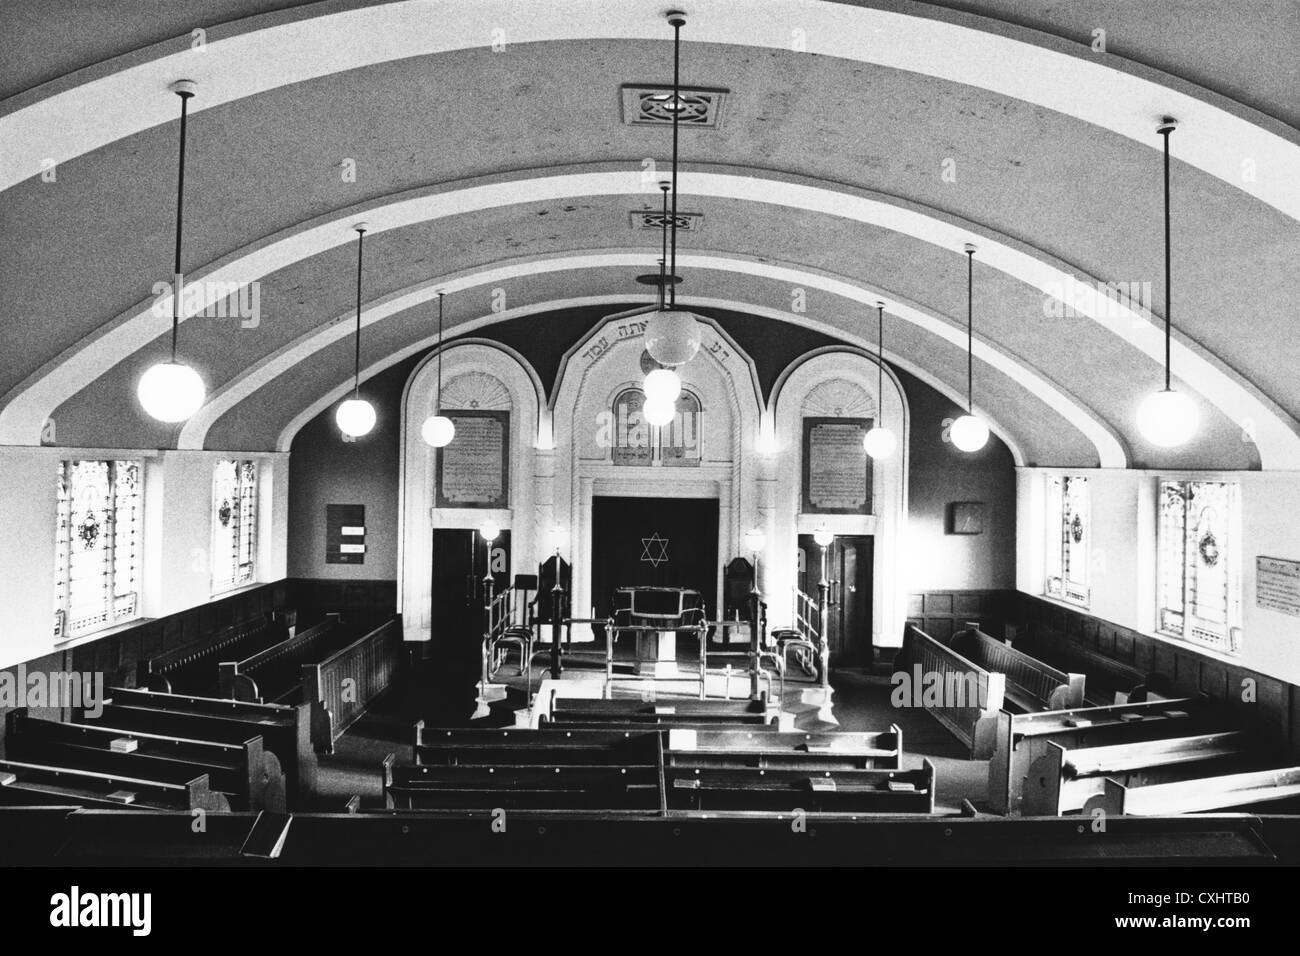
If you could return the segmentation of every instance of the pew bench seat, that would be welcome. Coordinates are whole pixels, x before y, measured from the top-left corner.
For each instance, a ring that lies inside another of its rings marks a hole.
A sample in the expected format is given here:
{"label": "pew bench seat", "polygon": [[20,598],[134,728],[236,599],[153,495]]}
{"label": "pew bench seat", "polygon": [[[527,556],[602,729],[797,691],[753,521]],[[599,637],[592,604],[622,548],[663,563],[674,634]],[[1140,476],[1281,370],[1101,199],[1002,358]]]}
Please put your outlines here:
{"label": "pew bench seat", "polygon": [[666,771],[667,802],[669,810],[794,812],[798,810],[823,813],[932,813],[934,809],[935,776],[933,763],[925,759],[921,770],[890,770],[811,771],[786,767],[779,770],[675,768]]}
{"label": "pew bench seat", "polygon": [[117,808],[133,807],[137,809],[230,812],[230,805],[225,795],[210,788],[207,774],[181,783],[172,783],[97,772],[81,769],[5,760],[0,762],[0,799],[9,804],[73,804],[84,807]]}

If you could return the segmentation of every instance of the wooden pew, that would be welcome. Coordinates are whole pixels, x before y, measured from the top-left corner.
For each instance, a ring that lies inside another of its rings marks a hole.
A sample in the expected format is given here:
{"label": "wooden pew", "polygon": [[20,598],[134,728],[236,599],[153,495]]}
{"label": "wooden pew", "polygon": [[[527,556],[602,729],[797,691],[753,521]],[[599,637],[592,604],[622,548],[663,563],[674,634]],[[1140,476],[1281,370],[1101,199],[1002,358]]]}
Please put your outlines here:
{"label": "wooden pew", "polygon": [[264,749],[261,735],[234,744],[136,732],[126,734],[92,724],[58,722],[33,718],[23,708],[6,714],[6,756],[22,762],[79,769],[171,783],[184,783],[207,773],[213,789],[227,794],[234,808],[283,812],[286,808],[285,779],[278,757]]}
{"label": "wooden pew", "polygon": [[1300,798],[1300,767],[1292,766],[1150,784],[1126,784],[1114,779],[1106,779],[1101,793],[1090,796],[1083,809],[1086,814],[1101,809],[1108,815],[1161,816],[1254,807],[1284,801],[1294,805]]}
{"label": "wooden pew", "polygon": [[1063,669],[1081,672],[1087,675],[1085,703],[1092,706],[1106,706],[1143,697],[1146,690],[1153,682],[1154,677],[1140,669],[1107,656],[1054,630],[1035,626],[1026,637],[1015,641],[1015,646],[1029,654]]}
{"label": "wooden pew", "polygon": [[928,675],[934,675],[942,692],[938,707],[927,701],[919,688],[913,688],[925,709],[969,748],[973,759],[986,759],[992,755],[993,737],[998,712],[1004,708],[1006,678],[1002,673],[988,671],[909,623],[905,629],[902,659],[911,669],[914,685]]}
{"label": "wooden pew", "polygon": [[935,767],[925,758],[920,770],[881,770],[814,771],[792,768],[770,770],[750,769],[693,769],[670,767],[666,770],[666,797],[669,810],[792,812],[796,810],[820,813],[933,813],[935,797]]}
{"label": "wooden pew", "polygon": [[168,693],[211,694],[217,690],[219,662],[235,657],[245,657],[263,648],[284,641],[289,635],[283,619],[268,615],[231,625],[210,636],[175,647],[138,664],[137,685],[148,689]]}
{"label": "wooden pew", "polygon": [[805,771],[871,769],[901,769],[902,731],[895,725],[885,732],[843,732],[827,733],[731,731],[669,729],[665,761],[668,767],[711,769],[747,768],[764,769],[793,768]]}
{"label": "wooden pew", "polygon": [[262,736],[264,747],[278,758],[285,774],[287,799],[291,808],[300,809],[315,789],[317,761],[310,737],[311,707],[307,704],[292,706],[244,702],[226,699],[164,694],[141,690],[113,688],[99,718],[90,721],[79,715],[76,722],[127,732],[135,731],[239,745],[254,736]]}
{"label": "wooden pew", "polygon": [[603,699],[575,698],[559,698],[552,695],[548,712],[540,716],[540,724],[557,726],[585,726],[641,724],[662,726],[724,724],[745,724],[762,725],[772,723],[776,714],[769,714],[766,700],[719,700],[677,699],[646,702],[631,698]]}
{"label": "wooden pew", "polygon": [[633,766],[585,765],[546,766],[398,765],[392,753],[383,762],[385,802],[389,808],[483,810],[508,809],[653,810],[661,809],[661,766],[657,764]]}
{"label": "wooden pew", "polygon": [[1023,801],[1024,814],[1035,816],[1058,816],[1081,810],[1091,797],[1102,792],[1107,777],[1119,777],[1126,785],[1139,786],[1215,775],[1221,771],[1244,770],[1249,763],[1256,769],[1260,759],[1246,734],[1236,731],[1070,750],[1056,743],[1049,743],[1047,752],[1032,763],[1026,782]]}
{"label": "wooden pew", "polygon": [[1013,714],[1004,710],[997,714],[992,754],[989,765],[989,802],[994,812],[1017,815],[1021,810],[1023,784],[1032,763],[1047,752],[1049,743],[1058,743],[1067,747],[1097,746],[1185,735],[1202,730],[1222,728],[1218,718],[1205,700],[1188,698],[1024,714]]}
{"label": "wooden pew", "polygon": [[306,663],[301,666],[302,698],[313,707],[312,730],[313,743],[318,752],[332,753],[334,743],[366,710],[370,704],[390,686],[400,666],[403,640],[400,614],[317,663]]}
{"label": "wooden pew", "polygon": [[951,648],[988,671],[1003,674],[1006,678],[1004,692],[1005,698],[1024,712],[1065,709],[1084,706],[1085,676],[1080,673],[1067,673],[1042,662],[1025,653],[974,628],[969,628],[954,635]]}
{"label": "wooden pew", "polygon": [[616,730],[572,729],[467,728],[461,729],[426,729],[422,720],[415,725],[414,759],[417,764],[433,766],[461,765],[468,766],[550,766],[571,765],[648,766],[657,764],[662,749],[661,736],[654,727]]}
{"label": "wooden pew", "polygon": [[262,649],[241,660],[226,659],[218,665],[218,693],[220,697],[258,703],[298,703],[302,698],[302,665],[326,658],[334,651],[339,639],[339,614],[327,614],[324,620],[292,637]]}
{"label": "wooden pew", "polygon": [[0,762],[0,800],[7,804],[40,804],[164,810],[231,812],[226,795],[210,789],[208,776],[204,774],[182,783],[171,783],[71,768],[4,760]]}

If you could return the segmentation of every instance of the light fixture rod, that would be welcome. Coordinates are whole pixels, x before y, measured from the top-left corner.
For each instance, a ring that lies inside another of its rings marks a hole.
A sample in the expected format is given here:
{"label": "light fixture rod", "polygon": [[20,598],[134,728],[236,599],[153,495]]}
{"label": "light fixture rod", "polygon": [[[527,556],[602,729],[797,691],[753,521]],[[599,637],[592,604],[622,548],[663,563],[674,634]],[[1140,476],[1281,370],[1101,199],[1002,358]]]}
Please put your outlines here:
{"label": "light fixture rod", "polygon": [[1164,137],[1163,164],[1164,213],[1164,241],[1165,253],[1164,272],[1165,294],[1165,391],[1171,391],[1171,252],[1170,177],[1170,148],[1169,137],[1176,125],[1171,119],[1165,119],[1158,131]]}
{"label": "light fixture rod", "polygon": [[883,320],[884,302],[877,302],[878,314],[878,383],[877,400],[878,404],[877,417],[877,427],[882,427],[884,402],[883,395]]}
{"label": "light fixture rod", "polygon": [[973,256],[976,248],[972,245],[967,243],[965,250],[968,257],[968,414],[973,416]]}
{"label": "light fixture rod", "polygon": [[187,126],[187,109],[188,99],[194,95],[193,89],[178,83],[175,91],[181,100],[176,218],[173,297],[173,319],[171,339],[171,361],[175,364],[176,358],[180,303],[183,281],[181,269],[183,222],[183,205]]}
{"label": "light fixture rod", "polygon": [[445,293],[441,289],[438,293],[439,314],[438,327],[438,354],[437,377],[437,387],[435,403],[435,415],[439,415],[441,410],[442,355],[443,351],[443,301]]}
{"label": "light fixture rod", "polygon": [[674,30],[674,67],[672,112],[673,116],[672,133],[672,178],[671,231],[672,235],[670,275],[674,277],[673,287],[669,293],[670,306],[675,308],[677,224],[678,170],[679,119],[681,110],[680,87],[680,30],[685,21],[684,15],[675,11],[669,14],[669,21]]}
{"label": "light fixture rod", "polygon": [[359,397],[359,370],[362,300],[362,279],[363,239],[366,229],[359,225],[356,229],[358,236],[358,241],[356,297],[356,322],[354,360],[354,398]]}
{"label": "light fixture rod", "polygon": [[663,216],[661,228],[662,240],[662,248],[660,266],[659,307],[662,312],[664,308],[665,300],[667,252],[669,216],[668,198],[669,183],[664,182],[660,184],[663,195]]}

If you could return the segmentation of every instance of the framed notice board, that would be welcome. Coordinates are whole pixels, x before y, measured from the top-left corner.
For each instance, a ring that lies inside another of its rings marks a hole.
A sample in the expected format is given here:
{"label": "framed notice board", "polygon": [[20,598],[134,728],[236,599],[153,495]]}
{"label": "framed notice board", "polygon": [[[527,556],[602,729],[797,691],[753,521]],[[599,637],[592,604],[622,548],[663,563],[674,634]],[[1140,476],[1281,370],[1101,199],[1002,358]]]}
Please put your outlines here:
{"label": "framed notice board", "polygon": [[364,564],[365,552],[365,505],[328,504],[326,508],[326,564]]}
{"label": "framed notice board", "polygon": [[842,514],[872,514],[872,482],[871,461],[863,446],[863,439],[872,426],[871,419],[805,417],[803,421],[802,452],[802,494],[801,509],[803,513]]}
{"label": "framed notice board", "polygon": [[443,410],[442,414],[451,419],[455,427],[455,436],[450,444],[436,452],[436,503],[438,507],[465,508],[506,508],[509,504],[509,458],[510,412],[495,410]]}

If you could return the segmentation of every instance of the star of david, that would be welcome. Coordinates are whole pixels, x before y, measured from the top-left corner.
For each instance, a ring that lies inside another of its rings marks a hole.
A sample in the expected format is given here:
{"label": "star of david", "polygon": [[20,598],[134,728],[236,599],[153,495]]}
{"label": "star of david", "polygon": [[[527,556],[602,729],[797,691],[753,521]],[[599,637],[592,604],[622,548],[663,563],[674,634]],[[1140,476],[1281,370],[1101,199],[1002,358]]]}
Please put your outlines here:
{"label": "star of david", "polygon": [[667,548],[670,539],[660,537],[656,531],[651,537],[641,539],[643,550],[640,560],[644,562],[648,562],[657,568],[660,564],[668,561]]}

